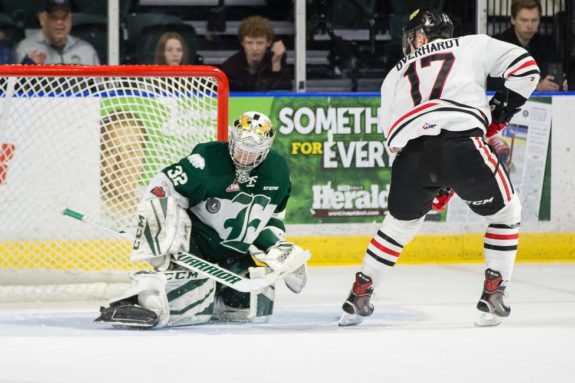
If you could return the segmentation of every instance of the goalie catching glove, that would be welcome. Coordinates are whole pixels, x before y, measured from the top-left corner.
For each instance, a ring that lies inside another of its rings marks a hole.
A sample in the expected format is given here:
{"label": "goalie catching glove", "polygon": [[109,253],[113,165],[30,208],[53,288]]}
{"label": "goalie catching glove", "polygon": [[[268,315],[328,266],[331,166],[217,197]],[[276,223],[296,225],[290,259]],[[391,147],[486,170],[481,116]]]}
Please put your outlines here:
{"label": "goalie catching glove", "polygon": [[251,255],[258,261],[266,264],[275,272],[279,272],[287,287],[294,293],[300,293],[307,283],[307,269],[305,264],[311,255],[309,252],[294,244],[287,242],[281,241],[269,248],[266,253],[252,246],[250,250]]}
{"label": "goalie catching glove", "polygon": [[[297,294],[301,292],[307,283],[308,276],[306,263],[310,256],[309,251],[304,251],[301,247],[284,241],[280,241],[273,246],[269,248],[267,253],[259,249],[253,245],[250,246],[249,251],[250,255],[258,262],[266,265],[274,271],[278,271],[282,274],[278,278],[282,278],[286,285],[292,292]],[[281,256],[282,251],[290,253],[285,259]]]}
{"label": "goalie catching glove", "polygon": [[305,264],[310,257],[309,251],[305,251],[300,247],[294,244],[288,242],[280,241],[268,249],[268,252],[259,251],[252,254],[259,261],[269,266],[274,272],[278,272],[282,274],[288,274],[299,268],[301,266]]}
{"label": "goalie catching glove", "polygon": [[131,256],[131,261],[147,261],[156,269],[161,270],[165,270],[169,267],[170,254],[176,254],[181,251],[188,251],[192,224],[186,210],[178,206],[174,197],[161,198],[143,201],[138,208],[138,226]]}

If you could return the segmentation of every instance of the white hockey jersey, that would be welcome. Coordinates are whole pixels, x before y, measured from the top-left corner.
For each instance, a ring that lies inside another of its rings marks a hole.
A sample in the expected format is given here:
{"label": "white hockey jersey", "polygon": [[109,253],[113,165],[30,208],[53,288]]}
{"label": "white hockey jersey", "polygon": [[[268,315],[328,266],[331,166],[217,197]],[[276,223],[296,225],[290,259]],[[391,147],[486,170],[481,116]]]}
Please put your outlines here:
{"label": "white hockey jersey", "polygon": [[478,128],[485,130],[491,121],[491,117],[485,85],[487,76],[503,77],[507,88],[527,98],[531,95],[539,80],[539,69],[535,61],[523,48],[483,35],[470,35],[456,38],[435,40],[426,44],[402,58],[386,77],[381,88],[381,105],[382,127],[391,150],[403,148],[409,140],[426,135],[438,135],[441,130],[462,131]]}

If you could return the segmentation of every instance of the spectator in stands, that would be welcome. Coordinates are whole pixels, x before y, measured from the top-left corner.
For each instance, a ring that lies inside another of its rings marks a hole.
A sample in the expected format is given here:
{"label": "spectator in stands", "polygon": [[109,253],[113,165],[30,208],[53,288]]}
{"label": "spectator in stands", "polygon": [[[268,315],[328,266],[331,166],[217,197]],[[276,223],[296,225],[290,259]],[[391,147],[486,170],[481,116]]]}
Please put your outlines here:
{"label": "spectator in stands", "polygon": [[166,32],[159,38],[155,51],[155,64],[162,65],[185,65],[189,64],[189,50],[187,44],[182,36],[176,32]]}
{"label": "spectator in stands", "polygon": [[238,35],[242,48],[223,63],[221,68],[226,74],[230,81],[230,90],[235,91],[259,91],[292,90],[292,81],[286,65],[286,48],[281,40],[274,41],[274,31],[271,23],[267,18],[260,16],[250,16],[242,21],[239,27]]}
{"label": "spectator in stands", "polygon": [[16,48],[16,61],[25,64],[71,64],[98,65],[99,61],[96,50],[87,42],[69,34],[72,24],[71,6],[69,0],[46,0],[38,15],[39,20],[41,27],[41,31],[21,41]]}
{"label": "spectator in stands", "polygon": [[[560,57],[557,51],[552,37],[542,35],[537,32],[540,24],[542,13],[542,8],[539,0],[513,0],[511,7],[511,22],[512,26],[499,35],[493,36],[497,39],[511,43],[526,49],[536,61],[541,71],[541,80],[535,90],[542,91],[551,91],[568,90],[568,85],[562,70],[557,71],[555,68],[560,68]],[[503,89],[503,79],[490,79],[488,82],[488,90],[494,90]]]}
{"label": "spectator in stands", "polygon": [[5,32],[0,30],[0,64],[13,64],[14,60],[13,53],[11,48],[6,41]]}

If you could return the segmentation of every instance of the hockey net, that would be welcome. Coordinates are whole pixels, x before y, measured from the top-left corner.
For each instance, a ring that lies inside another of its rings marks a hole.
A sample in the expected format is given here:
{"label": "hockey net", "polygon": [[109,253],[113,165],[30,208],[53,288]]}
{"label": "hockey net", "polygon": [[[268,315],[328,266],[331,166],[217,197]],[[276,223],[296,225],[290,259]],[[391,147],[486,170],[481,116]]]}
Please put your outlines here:
{"label": "hockey net", "polygon": [[223,72],[208,66],[136,66],[100,67],[42,66],[4,66],[0,75],[0,282],[0,301],[105,299],[115,295],[124,288],[130,271],[144,270],[148,266],[129,262],[131,243],[83,223],[62,215],[64,206],[79,211],[104,223],[134,233],[136,207],[148,182],[159,169],[188,155],[197,143],[227,139],[228,82]]}

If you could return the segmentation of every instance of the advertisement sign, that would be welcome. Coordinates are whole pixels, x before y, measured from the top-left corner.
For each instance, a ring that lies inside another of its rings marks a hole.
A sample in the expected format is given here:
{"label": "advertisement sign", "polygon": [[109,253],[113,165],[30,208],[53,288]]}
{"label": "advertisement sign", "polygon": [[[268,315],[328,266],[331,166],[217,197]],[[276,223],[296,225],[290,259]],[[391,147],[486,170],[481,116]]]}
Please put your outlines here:
{"label": "advertisement sign", "polygon": [[[387,209],[387,200],[391,171],[388,154],[386,150],[384,137],[378,126],[379,97],[278,97],[273,99],[266,110],[258,109],[269,115],[278,133],[273,147],[286,158],[292,177],[292,195],[286,220],[288,224],[341,223],[363,223],[380,222]],[[243,105],[234,109],[233,116],[241,110],[252,110],[255,104],[246,98],[232,99],[232,105]],[[260,108],[265,106],[265,101],[259,100]]]}

